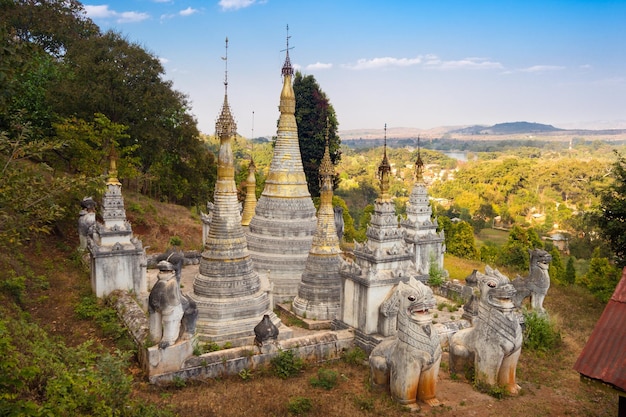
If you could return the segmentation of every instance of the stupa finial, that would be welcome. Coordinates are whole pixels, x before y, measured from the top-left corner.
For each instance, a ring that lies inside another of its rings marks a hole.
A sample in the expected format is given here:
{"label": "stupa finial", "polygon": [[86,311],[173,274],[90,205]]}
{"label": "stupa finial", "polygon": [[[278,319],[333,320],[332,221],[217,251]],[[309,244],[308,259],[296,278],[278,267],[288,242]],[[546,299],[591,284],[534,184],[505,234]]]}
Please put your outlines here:
{"label": "stupa finial", "polygon": [[122,185],[117,177],[118,173],[116,162],[117,162],[117,153],[114,145],[111,144],[109,156],[109,171],[108,173],[109,177],[106,182],[106,185]]}
{"label": "stupa finial", "polygon": [[289,50],[294,48],[289,46],[289,41],[290,37],[289,32],[289,27],[287,23],[286,29],[287,33],[286,40],[286,47],[287,48],[282,51],[286,51],[286,55],[285,62],[282,68],[282,75],[284,76],[288,76],[286,75],[292,76],[294,73],[294,71],[290,61],[289,52]]}
{"label": "stupa finial", "polygon": [[385,122],[384,131],[384,152],[382,161],[378,168],[378,176],[380,183],[381,198],[384,199],[388,198],[388,194],[390,178],[389,177],[391,169],[387,156],[386,148],[387,136],[387,126]]}
{"label": "stupa finial", "polygon": [[225,72],[224,83],[225,91],[224,100],[221,112],[216,123],[216,135],[220,140],[223,138],[230,138],[236,134],[237,127],[233,116],[232,115],[228,101],[227,91],[228,81],[227,57],[228,43],[228,39],[226,36],[225,43],[225,56],[220,58],[225,61]]}
{"label": "stupa finial", "polygon": [[423,182],[423,176],[424,164],[421,157],[420,142],[420,138],[418,135],[418,150],[416,163],[415,168],[415,178],[416,182]]}

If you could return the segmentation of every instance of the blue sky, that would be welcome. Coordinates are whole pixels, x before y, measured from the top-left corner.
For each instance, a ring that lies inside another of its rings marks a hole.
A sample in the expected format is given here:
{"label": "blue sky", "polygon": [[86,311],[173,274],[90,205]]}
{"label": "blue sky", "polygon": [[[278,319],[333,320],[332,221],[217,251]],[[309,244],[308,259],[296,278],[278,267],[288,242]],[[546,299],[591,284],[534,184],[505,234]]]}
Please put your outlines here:
{"label": "blue sky", "polygon": [[160,58],[174,88],[188,95],[201,132],[212,133],[223,99],[225,37],[229,38],[228,57],[229,102],[238,124],[238,133],[246,137],[275,135],[286,37],[286,24],[289,28],[291,62],[302,72],[314,76],[336,110],[340,130],[380,129],[384,126],[428,129],[432,127],[524,121],[552,124],[558,127],[599,127],[603,121],[607,127],[626,127],[626,1],[552,1],[406,0],[402,1],[336,0],[105,0],[84,2],[88,16],[104,30],[114,29]]}

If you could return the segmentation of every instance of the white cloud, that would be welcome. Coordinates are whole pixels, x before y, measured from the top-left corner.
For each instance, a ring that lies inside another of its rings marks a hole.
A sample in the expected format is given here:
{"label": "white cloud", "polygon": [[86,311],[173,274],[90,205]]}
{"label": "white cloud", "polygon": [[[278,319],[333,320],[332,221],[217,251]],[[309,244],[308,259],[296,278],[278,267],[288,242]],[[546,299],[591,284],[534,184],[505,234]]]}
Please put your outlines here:
{"label": "white cloud", "polygon": [[94,18],[105,18],[114,17],[117,13],[111,10],[110,10],[108,5],[84,5],[85,12],[88,17],[93,19]]}
{"label": "white cloud", "polygon": [[169,59],[168,59],[164,57],[158,57],[158,59],[160,62],[160,63],[164,65],[170,62]]}
{"label": "white cloud", "polygon": [[443,61],[436,55],[429,54],[424,56],[418,56],[414,58],[401,58],[385,57],[369,59],[359,59],[356,64],[348,64],[343,67],[356,70],[375,69],[393,67],[400,67],[421,66],[424,68],[440,70],[471,69],[499,69],[503,68],[501,64],[497,62],[490,61],[484,58],[471,57],[458,60]]}
{"label": "white cloud", "polygon": [[189,16],[198,12],[198,10],[191,7],[187,7],[189,8],[179,11],[179,15],[184,16]]}
{"label": "white cloud", "polygon": [[521,69],[518,71],[523,72],[535,73],[539,72],[556,71],[565,69],[566,68],[562,66],[546,65],[536,65],[527,68]]}
{"label": "white cloud", "polygon": [[343,67],[356,70],[371,69],[376,69],[390,67],[404,67],[416,65],[420,64],[422,61],[422,57],[419,56],[414,58],[401,58],[385,57],[369,59],[359,59],[356,64],[347,64]]}
{"label": "white cloud", "polygon": [[305,69],[308,70],[322,70],[329,69],[333,67],[333,64],[331,63],[324,63],[318,62],[316,63],[307,65]]}
{"label": "white cloud", "polygon": [[126,23],[139,22],[147,19],[151,16],[146,13],[133,11],[119,12],[109,9],[109,5],[84,5],[85,12],[88,17],[92,19],[102,19],[115,18],[117,23]]}
{"label": "white cloud", "polygon": [[433,55],[429,55],[424,65],[427,68],[441,70],[446,70],[469,69],[474,70],[501,69],[504,67],[498,62],[490,61],[484,58],[472,57],[456,60],[444,61]]}
{"label": "white cloud", "polygon": [[236,10],[249,7],[255,4],[264,4],[267,0],[258,0],[260,1],[254,0],[220,0],[218,4],[224,11],[231,10]]}
{"label": "white cloud", "polygon": [[149,14],[141,12],[130,11],[128,12],[123,12],[118,14],[117,23],[128,23],[139,22],[147,19],[151,16]]}

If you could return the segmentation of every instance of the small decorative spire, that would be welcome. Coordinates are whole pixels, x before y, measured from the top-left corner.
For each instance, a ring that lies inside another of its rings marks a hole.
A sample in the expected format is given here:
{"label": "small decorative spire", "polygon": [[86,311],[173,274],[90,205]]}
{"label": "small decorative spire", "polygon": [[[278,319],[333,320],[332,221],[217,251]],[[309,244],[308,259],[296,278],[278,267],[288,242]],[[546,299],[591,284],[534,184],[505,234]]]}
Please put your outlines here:
{"label": "small decorative spire", "polygon": [[225,91],[224,100],[221,112],[216,123],[216,136],[220,139],[233,137],[236,133],[237,127],[233,116],[232,115],[228,102],[227,93],[228,79],[227,60],[228,38],[225,39],[225,56],[220,58],[225,61],[225,76],[224,81]]}
{"label": "small decorative spire", "polygon": [[117,153],[114,145],[112,143],[109,156],[109,177],[105,185],[116,185],[121,186],[121,184],[117,177],[118,173],[116,165]]}
{"label": "small decorative spire", "polygon": [[294,48],[293,47],[289,47],[289,38],[290,40],[289,31],[289,27],[287,24],[286,28],[287,32],[286,41],[286,47],[287,48],[282,51],[286,51],[286,57],[285,62],[282,68],[282,75],[285,76],[290,75],[288,76],[293,76],[294,72],[293,68],[290,61],[289,54],[289,50]]}
{"label": "small decorative spire", "polygon": [[325,143],[326,141],[324,154],[321,162],[319,171],[320,179],[320,188],[328,187],[328,181],[330,178],[330,188],[332,191],[332,179],[334,175],[334,167],[331,160],[330,156],[329,147],[329,120],[327,116],[326,122]]}
{"label": "small decorative spire", "polygon": [[415,178],[416,182],[423,182],[423,176],[424,164],[421,158],[420,145],[420,138],[418,135],[418,150],[416,163],[415,170]]}
{"label": "small decorative spire", "polygon": [[389,189],[389,176],[391,169],[387,156],[386,150],[387,130],[387,126],[385,123],[384,130],[384,152],[383,159],[380,164],[378,170],[378,177],[380,181],[381,198],[388,198],[387,193]]}

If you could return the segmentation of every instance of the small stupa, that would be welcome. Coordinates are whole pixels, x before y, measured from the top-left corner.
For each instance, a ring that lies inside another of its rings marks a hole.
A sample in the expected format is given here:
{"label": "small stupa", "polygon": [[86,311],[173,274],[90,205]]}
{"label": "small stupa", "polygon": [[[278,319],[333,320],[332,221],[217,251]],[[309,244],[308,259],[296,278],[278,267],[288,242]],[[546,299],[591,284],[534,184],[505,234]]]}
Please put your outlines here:
{"label": "small stupa", "polygon": [[378,169],[378,177],[380,185],[380,196],[375,201],[371,222],[366,232],[367,241],[362,244],[355,243],[354,253],[355,261],[348,261],[343,264],[340,271],[343,282],[342,317],[338,327],[345,325],[355,328],[356,343],[368,351],[379,341],[369,341],[372,335],[378,334],[387,335],[388,331],[382,325],[380,307],[384,300],[389,297],[391,291],[400,281],[407,282],[410,276],[416,277],[417,273],[412,262],[412,253],[403,238],[403,232],[398,223],[394,203],[388,192],[390,183],[391,167],[386,154],[386,124],[383,158]]}
{"label": "small stupa", "polygon": [[298,290],[298,295],[294,300],[292,306],[293,311],[299,316],[319,320],[332,320],[338,318],[340,313],[341,291],[341,278],[339,272],[341,261],[341,250],[335,224],[335,217],[332,204],[333,190],[334,167],[330,158],[327,130],[325,151],[319,168],[320,182],[320,204],[317,216],[317,227]]}
{"label": "small stupa", "polygon": [[111,147],[110,163],[106,188],[102,204],[102,218],[105,223],[96,223],[92,234],[88,239],[87,246],[90,252],[91,266],[91,283],[93,292],[99,297],[104,297],[117,290],[133,291],[136,295],[147,294],[147,286],[146,272],[147,266],[147,257],[141,241],[133,235],[131,224],[127,221],[122,193],[122,185],[117,177],[118,173],[115,149]]}
{"label": "small stupa", "polygon": [[241,224],[245,227],[249,226],[251,220],[255,213],[257,203],[256,194],[256,166],[253,159],[251,154],[250,158],[250,162],[248,166],[248,176],[246,182],[246,195],[243,207],[242,218]]}
{"label": "small stupa", "polygon": [[415,182],[407,204],[406,213],[408,218],[401,220],[401,225],[405,232],[405,240],[412,249],[415,267],[422,281],[427,281],[432,262],[442,272],[445,248],[445,240],[444,231],[437,232],[438,225],[437,220],[432,218],[432,210],[423,173],[425,168],[422,160],[418,137],[418,152],[415,167]]}
{"label": "small stupa", "polygon": [[255,213],[247,229],[248,247],[256,270],[260,276],[268,278],[273,288],[273,297],[276,302],[291,301],[297,294],[299,285],[316,228],[317,221],[314,206],[308,188],[301,159],[295,114],[295,96],[292,84],[292,78],[294,71],[289,58],[289,36],[287,36],[286,60],[282,68],[283,86],[280,96],[280,114],[274,151],[264,189],[257,203]]}
{"label": "small stupa", "polygon": [[234,177],[234,161],[231,142],[236,133],[236,125],[228,103],[227,89],[228,83],[226,70],[224,101],[220,115],[216,123],[216,133],[220,140],[220,147],[218,157],[217,180],[215,185],[213,209],[211,213],[209,229],[199,266],[199,272],[193,281],[193,293],[189,295],[197,304],[198,312],[197,331],[199,339],[218,343],[229,342],[234,346],[249,343],[254,339],[254,328],[264,316],[268,315],[273,323],[280,328],[280,319],[271,311],[269,293],[269,283],[262,285],[260,277],[253,268],[242,225],[237,196],[237,189]]}

